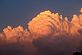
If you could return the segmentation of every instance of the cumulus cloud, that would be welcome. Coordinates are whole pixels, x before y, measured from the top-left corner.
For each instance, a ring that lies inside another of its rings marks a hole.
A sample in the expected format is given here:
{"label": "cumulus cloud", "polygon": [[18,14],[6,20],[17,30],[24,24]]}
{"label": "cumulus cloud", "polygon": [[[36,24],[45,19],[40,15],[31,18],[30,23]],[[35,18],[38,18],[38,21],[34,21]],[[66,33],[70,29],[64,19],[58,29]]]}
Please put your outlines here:
{"label": "cumulus cloud", "polygon": [[[49,10],[47,11],[42,12],[34,18],[32,19],[33,20],[28,23],[28,27],[31,33],[35,34],[36,35],[38,34],[44,36],[54,35],[51,33],[57,33],[59,28],[60,28],[61,24],[61,20],[58,13],[54,14],[55,13],[51,13]],[[33,26],[34,26],[34,27],[33,28]]]}
{"label": "cumulus cloud", "polygon": [[[66,33],[70,34],[74,35],[75,33],[78,34],[78,29],[81,27],[80,22],[81,24],[81,20],[82,18],[80,14],[79,18],[77,15],[73,15],[72,21],[70,21],[72,22],[68,21],[67,17],[63,18],[62,15],[57,14],[59,13],[53,13],[48,10],[43,12],[42,12],[32,19],[28,24],[28,28],[32,34],[33,33],[34,35],[38,35],[42,36],[40,35],[45,36],[49,35],[48,36],[50,35],[54,35],[58,34],[63,31],[64,32],[68,32]],[[70,32],[71,33],[69,33],[69,32]]]}
{"label": "cumulus cloud", "polygon": [[78,15],[80,16],[76,15],[73,15],[72,19],[70,22],[67,17],[62,17],[62,15],[57,14],[59,13],[54,13],[48,10],[43,12],[42,12],[35,17],[30,21],[29,22],[28,24],[27,22],[28,31],[27,28],[25,29],[20,25],[14,28],[15,27],[9,26],[8,27],[3,29],[3,32],[0,33],[0,55],[2,54],[3,55],[12,55],[10,54],[19,55],[72,55],[73,53],[74,52],[79,50],[79,52],[82,48],[81,46],[82,42],[82,14]]}

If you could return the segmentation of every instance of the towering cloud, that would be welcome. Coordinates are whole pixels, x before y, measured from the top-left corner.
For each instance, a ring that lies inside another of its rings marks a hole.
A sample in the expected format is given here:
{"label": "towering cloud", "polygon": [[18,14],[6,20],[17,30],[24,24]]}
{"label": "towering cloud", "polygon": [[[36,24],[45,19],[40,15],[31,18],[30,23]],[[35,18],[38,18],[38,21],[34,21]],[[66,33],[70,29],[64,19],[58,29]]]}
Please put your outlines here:
{"label": "towering cloud", "polygon": [[[24,53],[20,55],[27,55],[25,54],[30,55],[70,55],[75,51],[77,51],[81,45],[80,45],[82,41],[82,14],[78,15],[73,15],[72,19],[70,22],[67,17],[62,17],[64,16],[57,14],[59,13],[54,13],[48,10],[43,12],[42,12],[35,17],[30,21],[27,24],[28,30],[27,28],[25,29],[20,25],[14,28],[15,27],[9,26],[8,27],[3,29],[3,32],[0,33],[0,45],[1,43],[8,44],[7,46],[4,45],[1,47],[0,48],[3,48],[4,51],[4,46],[6,49],[9,45],[10,47],[9,46],[9,50],[11,48],[12,50],[13,48],[14,47],[10,48],[12,47],[10,46],[14,46],[15,50],[19,51],[18,50],[18,49],[22,51],[21,54],[22,52]],[[2,50],[3,49],[0,49],[0,54]],[[81,13],[82,11],[82,7],[80,11]],[[82,48],[81,46],[80,50]],[[17,48],[15,48],[16,46]],[[8,53],[7,55],[9,55]]]}
{"label": "towering cloud", "polygon": [[41,13],[34,18],[32,19],[33,20],[28,23],[28,27],[31,33],[35,35],[39,35],[44,36],[54,35],[55,32],[55,34],[58,33],[60,31],[61,31],[62,26],[61,28],[62,22],[62,16],[60,17],[58,13],[53,13],[48,10],[48,11],[41,12]]}
{"label": "towering cloud", "polygon": [[[48,11],[41,12],[40,14],[39,14],[28,23],[28,28],[31,33],[33,36],[33,38],[36,38],[34,46],[36,43],[36,45],[40,45],[39,49],[39,50],[46,52],[44,51],[47,51],[43,49],[43,50],[40,49],[41,48],[47,48],[48,50],[49,43],[51,45],[50,48],[53,49],[53,50],[55,54],[61,52],[63,53],[65,50],[66,53],[63,54],[66,54],[67,55],[68,52],[68,55],[72,52],[72,54],[74,50],[75,52],[77,48],[78,47],[81,40],[82,40],[80,35],[81,33],[77,30],[82,29],[81,27],[82,27],[80,24],[82,20],[81,19],[81,13],[79,16],[75,15],[73,15],[72,20],[73,21],[68,21],[67,17],[63,18],[62,15],[57,14],[59,13],[52,13],[52,12],[48,10]],[[58,47],[55,48],[56,44]],[[55,46],[54,47],[54,48],[51,47]],[[43,39],[38,39],[41,38]],[[69,48],[64,48],[67,47]],[[37,39],[37,43],[36,41]],[[47,52],[46,54],[48,54]],[[45,37],[46,36],[48,37]],[[67,39],[64,39],[65,38]],[[48,42],[45,42],[46,41]],[[40,43],[42,44],[39,44]]]}
{"label": "towering cloud", "polygon": [[36,16],[36,17],[32,19],[33,20],[28,23],[28,27],[31,33],[35,35],[39,35],[42,36],[40,35],[45,36],[49,35],[48,36],[50,35],[54,35],[58,34],[63,31],[63,32],[67,32],[69,34],[73,34],[74,36],[75,33],[78,34],[78,30],[81,26],[81,23],[82,19],[81,21],[82,17],[81,18],[82,15],[79,15],[79,18],[77,15],[73,15],[72,21],[70,21],[72,22],[68,21],[67,17],[63,18],[62,15],[57,14],[59,13],[53,13],[48,10],[48,11],[41,12],[41,13]]}

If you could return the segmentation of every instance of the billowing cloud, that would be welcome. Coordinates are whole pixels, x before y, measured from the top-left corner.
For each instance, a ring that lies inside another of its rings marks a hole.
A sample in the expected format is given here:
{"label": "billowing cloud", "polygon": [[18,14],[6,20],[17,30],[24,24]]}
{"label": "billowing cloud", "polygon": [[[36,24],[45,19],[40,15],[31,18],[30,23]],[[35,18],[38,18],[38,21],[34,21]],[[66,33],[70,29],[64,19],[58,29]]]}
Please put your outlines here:
{"label": "billowing cloud", "polygon": [[59,32],[60,30],[61,25],[62,23],[61,24],[62,20],[61,21],[62,16],[61,19],[58,13],[55,13],[57,14],[50,12],[49,10],[47,11],[42,12],[34,18],[32,19],[33,20],[28,23],[28,27],[31,33],[33,33],[35,35],[39,35],[46,36],[53,35],[55,32],[55,34]]}
{"label": "billowing cloud", "polygon": [[[81,43],[82,45],[81,41],[82,43],[82,14],[78,15],[73,15],[72,19],[70,22],[67,17],[62,17],[62,15],[60,15],[57,13],[52,13],[52,12],[48,10],[43,12],[42,12],[35,17],[30,21],[27,24],[28,30],[27,28],[25,29],[20,25],[14,28],[15,27],[9,26],[8,27],[3,29],[3,32],[0,33],[0,54],[5,55],[5,54],[8,55],[13,55],[11,54],[20,55],[72,55],[73,53],[74,52],[80,50],[78,51],[82,50]],[[81,10],[80,11],[81,13]]]}
{"label": "billowing cloud", "polygon": [[48,11],[41,12],[40,14],[39,14],[28,23],[28,27],[31,33],[35,35],[39,35],[42,36],[40,35],[45,36],[49,35],[48,36],[50,35],[54,36],[52,35],[60,34],[60,32],[63,32],[61,31],[66,32],[69,34],[70,34],[74,35],[75,33],[78,34],[78,29],[81,27],[80,22],[81,24],[81,20],[82,18],[80,14],[79,18],[77,15],[73,15],[72,21],[70,21],[72,22],[68,21],[67,17],[63,18],[62,15],[57,14],[59,13],[53,13],[48,10]]}

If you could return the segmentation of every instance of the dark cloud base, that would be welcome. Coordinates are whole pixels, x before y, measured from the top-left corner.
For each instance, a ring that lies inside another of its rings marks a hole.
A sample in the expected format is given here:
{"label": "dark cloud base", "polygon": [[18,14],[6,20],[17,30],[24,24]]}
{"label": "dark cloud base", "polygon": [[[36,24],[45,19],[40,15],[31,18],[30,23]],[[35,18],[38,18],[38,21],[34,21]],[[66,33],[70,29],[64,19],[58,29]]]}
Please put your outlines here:
{"label": "dark cloud base", "polygon": [[74,52],[78,51],[82,51],[82,42],[79,40],[82,38],[77,38],[81,36],[79,36],[75,38],[69,38],[73,36],[65,35],[59,35],[57,36],[48,36],[35,39],[34,39],[31,41],[24,41],[26,42],[22,41],[13,43],[2,43],[0,46],[0,55],[73,55]]}

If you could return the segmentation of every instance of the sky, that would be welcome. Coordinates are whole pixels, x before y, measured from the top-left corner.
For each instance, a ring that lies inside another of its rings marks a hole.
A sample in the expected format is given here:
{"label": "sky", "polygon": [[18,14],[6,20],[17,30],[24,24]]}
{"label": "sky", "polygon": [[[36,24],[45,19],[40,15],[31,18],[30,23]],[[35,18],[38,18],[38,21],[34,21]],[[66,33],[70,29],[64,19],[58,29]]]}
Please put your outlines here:
{"label": "sky", "polygon": [[70,20],[73,14],[79,14],[79,11],[82,6],[82,0],[0,0],[0,30],[3,30],[1,29],[8,27],[6,26],[11,25],[15,27],[19,25],[23,25],[22,26],[26,27],[26,24],[34,17],[41,12],[47,10],[51,10],[53,12],[59,12],[57,13],[64,15],[62,16],[67,16]]}

